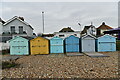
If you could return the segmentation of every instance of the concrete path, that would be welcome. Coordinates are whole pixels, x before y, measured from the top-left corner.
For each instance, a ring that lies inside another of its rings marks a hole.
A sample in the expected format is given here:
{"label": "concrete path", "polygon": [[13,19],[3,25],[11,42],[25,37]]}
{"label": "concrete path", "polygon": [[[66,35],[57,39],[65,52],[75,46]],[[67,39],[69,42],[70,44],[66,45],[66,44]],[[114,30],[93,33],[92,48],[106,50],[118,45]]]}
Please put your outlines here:
{"label": "concrete path", "polygon": [[85,52],[86,55],[90,57],[110,57],[107,55],[96,52]]}
{"label": "concrete path", "polygon": [[2,61],[7,61],[16,60],[22,57],[23,56],[2,56],[2,60],[1,58]]}
{"label": "concrete path", "polygon": [[83,53],[66,53],[67,56],[83,56]]}

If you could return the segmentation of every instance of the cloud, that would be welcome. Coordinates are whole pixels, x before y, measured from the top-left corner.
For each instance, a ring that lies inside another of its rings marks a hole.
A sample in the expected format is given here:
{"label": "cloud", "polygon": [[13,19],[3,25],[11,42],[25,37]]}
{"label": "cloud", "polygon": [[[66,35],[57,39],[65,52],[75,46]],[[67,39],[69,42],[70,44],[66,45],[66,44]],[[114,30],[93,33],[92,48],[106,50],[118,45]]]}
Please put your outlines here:
{"label": "cloud", "polygon": [[58,31],[64,27],[68,27],[69,26],[76,30],[80,30],[80,26],[76,23],[80,22],[83,30],[84,26],[89,25],[92,21],[97,28],[104,20],[108,25],[109,25],[113,27],[117,27],[118,23],[117,22],[118,18],[117,13],[118,13],[118,9],[117,2],[100,2],[102,3],[96,2],[61,2],[27,2],[29,3],[21,2],[13,2],[9,3],[9,2],[7,3],[3,3],[3,19],[7,20],[17,15],[18,16],[22,16],[24,17],[26,22],[30,23],[34,28],[34,32],[37,33],[43,32],[42,31],[42,21],[41,12],[44,11],[45,13],[45,32],[48,33],[52,33]]}

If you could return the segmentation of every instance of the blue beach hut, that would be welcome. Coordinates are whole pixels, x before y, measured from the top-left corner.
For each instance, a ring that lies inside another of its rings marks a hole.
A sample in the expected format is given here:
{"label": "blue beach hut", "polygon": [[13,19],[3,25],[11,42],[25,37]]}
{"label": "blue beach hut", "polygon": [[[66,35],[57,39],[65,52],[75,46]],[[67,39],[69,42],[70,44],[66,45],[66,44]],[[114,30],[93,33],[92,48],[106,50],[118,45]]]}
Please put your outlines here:
{"label": "blue beach hut", "polygon": [[9,41],[10,43],[10,55],[29,55],[29,41],[28,43],[29,40],[25,38],[17,36],[18,37],[15,37]]}
{"label": "blue beach hut", "polygon": [[112,51],[116,51],[116,38],[110,35],[106,34],[107,35],[104,35],[100,37],[99,36],[96,40],[96,48],[97,52],[103,52]]}
{"label": "blue beach hut", "polygon": [[56,36],[56,37],[51,38],[50,41],[50,53],[64,53],[64,48],[63,39],[59,37]]}
{"label": "blue beach hut", "polygon": [[74,36],[75,35],[72,35],[66,38],[65,39],[65,51],[66,53],[73,52],[80,52],[80,48],[79,43],[80,45],[80,39],[79,38]]}

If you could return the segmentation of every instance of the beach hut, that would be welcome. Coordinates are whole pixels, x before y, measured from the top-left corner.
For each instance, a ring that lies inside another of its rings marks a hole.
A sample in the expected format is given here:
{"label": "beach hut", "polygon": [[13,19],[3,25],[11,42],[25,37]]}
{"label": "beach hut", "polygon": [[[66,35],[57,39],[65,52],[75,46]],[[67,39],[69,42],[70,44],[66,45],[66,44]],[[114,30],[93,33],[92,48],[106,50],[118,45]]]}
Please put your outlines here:
{"label": "beach hut", "polygon": [[99,52],[114,51],[116,51],[116,38],[110,35],[106,34],[107,35],[104,35],[100,37],[99,36],[96,40],[96,50]]}
{"label": "beach hut", "polygon": [[80,40],[79,38],[74,36],[75,35],[72,35],[66,38],[65,39],[65,52],[67,53],[72,52],[70,53],[75,52],[80,52],[80,46],[79,48]]}
{"label": "beach hut", "polygon": [[10,44],[10,55],[29,55],[29,41],[28,43],[29,40],[25,38],[17,36],[17,37],[12,38],[14,39],[9,40]]}
{"label": "beach hut", "polygon": [[82,52],[95,52],[95,41],[96,37],[93,36],[89,34],[90,35],[85,35],[81,37],[81,47],[82,49],[81,48]]}
{"label": "beach hut", "polygon": [[63,40],[63,39],[56,36],[56,37],[51,38],[50,41],[50,53],[64,53]]}
{"label": "beach hut", "polygon": [[39,54],[49,54],[49,40],[45,38],[41,37],[37,37],[31,40],[30,41],[30,50],[32,55]]}

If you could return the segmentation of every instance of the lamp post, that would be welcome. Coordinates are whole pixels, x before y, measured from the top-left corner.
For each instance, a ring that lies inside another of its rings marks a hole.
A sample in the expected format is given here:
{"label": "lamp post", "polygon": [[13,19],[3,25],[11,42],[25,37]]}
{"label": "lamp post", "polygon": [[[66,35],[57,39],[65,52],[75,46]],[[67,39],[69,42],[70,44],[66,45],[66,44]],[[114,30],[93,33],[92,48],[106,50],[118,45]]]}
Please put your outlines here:
{"label": "lamp post", "polygon": [[44,33],[44,12],[42,10],[42,20],[43,24],[42,22],[43,26],[43,35]]}
{"label": "lamp post", "polygon": [[81,24],[79,22],[78,24],[80,27],[80,32],[81,30]]}
{"label": "lamp post", "polygon": [[[79,22],[78,24],[80,27],[80,32],[81,30],[81,24]],[[81,36],[81,31],[80,33],[80,38]]]}

